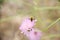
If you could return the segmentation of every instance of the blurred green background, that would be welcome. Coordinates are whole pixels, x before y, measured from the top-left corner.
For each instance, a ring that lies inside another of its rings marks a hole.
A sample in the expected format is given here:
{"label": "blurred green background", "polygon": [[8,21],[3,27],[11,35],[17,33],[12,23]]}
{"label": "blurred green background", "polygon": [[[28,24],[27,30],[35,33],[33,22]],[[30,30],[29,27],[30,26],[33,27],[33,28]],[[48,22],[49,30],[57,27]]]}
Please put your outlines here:
{"label": "blurred green background", "polygon": [[41,40],[60,40],[60,0],[0,0],[0,40],[28,40],[27,36],[26,38],[25,35],[21,34],[19,28],[19,27],[21,23],[24,18],[30,16],[31,18],[31,16],[37,19],[38,20],[35,26],[35,28],[37,28],[43,32],[43,37],[42,35]]}

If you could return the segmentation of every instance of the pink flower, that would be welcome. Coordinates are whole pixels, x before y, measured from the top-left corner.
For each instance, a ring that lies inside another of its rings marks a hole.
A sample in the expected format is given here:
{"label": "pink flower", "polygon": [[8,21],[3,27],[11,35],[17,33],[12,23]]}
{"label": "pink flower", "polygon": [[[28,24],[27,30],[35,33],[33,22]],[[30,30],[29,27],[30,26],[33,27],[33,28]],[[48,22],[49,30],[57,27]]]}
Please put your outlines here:
{"label": "pink flower", "polygon": [[31,18],[28,18],[24,19],[20,27],[18,28],[23,32],[24,32],[30,28],[32,28],[35,24],[36,20],[31,19],[33,20],[29,19]]}
{"label": "pink flower", "polygon": [[18,28],[22,31],[21,32],[25,33],[23,34],[27,36],[29,40],[39,40],[42,34],[42,32],[37,29],[35,29],[32,27],[36,24],[34,23],[37,21],[32,18],[26,18],[22,23],[20,27]]}
{"label": "pink flower", "polygon": [[32,28],[32,30],[28,33],[27,31],[27,34],[25,34],[29,39],[30,40],[39,40],[41,38],[42,34],[42,32],[40,30]]}

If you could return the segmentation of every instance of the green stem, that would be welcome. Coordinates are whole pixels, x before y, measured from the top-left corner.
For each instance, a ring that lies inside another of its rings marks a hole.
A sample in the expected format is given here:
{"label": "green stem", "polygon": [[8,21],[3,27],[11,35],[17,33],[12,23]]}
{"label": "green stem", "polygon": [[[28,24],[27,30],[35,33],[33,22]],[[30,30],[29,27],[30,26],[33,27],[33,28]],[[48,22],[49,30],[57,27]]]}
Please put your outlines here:
{"label": "green stem", "polygon": [[46,31],[59,21],[60,21],[60,19],[59,17],[56,21],[52,22],[49,26],[42,30],[42,31]]}

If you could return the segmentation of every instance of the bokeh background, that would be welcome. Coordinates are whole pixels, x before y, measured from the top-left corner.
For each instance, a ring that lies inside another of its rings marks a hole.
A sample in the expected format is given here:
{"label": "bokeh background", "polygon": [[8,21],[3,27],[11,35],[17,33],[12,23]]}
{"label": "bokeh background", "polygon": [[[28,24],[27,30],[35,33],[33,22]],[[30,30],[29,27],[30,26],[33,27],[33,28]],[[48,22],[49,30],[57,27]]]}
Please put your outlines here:
{"label": "bokeh background", "polygon": [[41,40],[60,40],[60,0],[0,0],[0,40],[28,40],[28,39],[25,35],[21,34],[20,29],[19,31],[19,27],[21,24],[22,20],[26,17],[30,16],[31,18],[31,16],[37,19],[38,21],[36,23],[35,28],[36,28],[42,31],[43,33],[42,38],[41,36]]}

